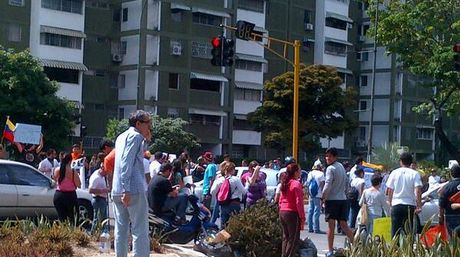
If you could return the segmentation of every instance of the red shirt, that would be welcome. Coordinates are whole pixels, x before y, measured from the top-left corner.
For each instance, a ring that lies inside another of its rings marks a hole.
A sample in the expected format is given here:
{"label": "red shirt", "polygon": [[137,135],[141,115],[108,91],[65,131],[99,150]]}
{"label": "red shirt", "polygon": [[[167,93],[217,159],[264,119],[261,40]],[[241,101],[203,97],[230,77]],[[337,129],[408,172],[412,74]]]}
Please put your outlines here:
{"label": "red shirt", "polygon": [[105,155],[104,162],[104,169],[107,173],[112,174],[113,174],[114,169],[115,153],[115,149],[113,149],[106,157]]}
{"label": "red shirt", "polygon": [[304,200],[303,189],[301,184],[298,180],[292,179],[288,182],[288,188],[285,192],[281,191],[279,202],[279,211],[286,211],[297,212],[301,220],[305,220]]}

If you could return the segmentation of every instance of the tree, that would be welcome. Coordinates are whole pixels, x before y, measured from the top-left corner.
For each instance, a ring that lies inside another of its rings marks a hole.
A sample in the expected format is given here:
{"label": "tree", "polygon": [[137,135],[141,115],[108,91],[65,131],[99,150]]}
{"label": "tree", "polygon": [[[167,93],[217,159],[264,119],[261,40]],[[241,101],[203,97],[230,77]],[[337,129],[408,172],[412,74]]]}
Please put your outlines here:
{"label": "tree", "polygon": [[[434,93],[426,102],[413,109],[417,112],[434,116],[434,122],[435,132],[441,143],[450,155],[460,161],[458,149],[449,139],[443,129],[443,118],[444,114],[449,116],[458,113],[460,105],[459,74],[453,70],[453,45],[460,42],[460,0],[412,0],[408,1],[390,0],[380,4],[378,15],[377,42],[386,47],[389,52],[396,54],[404,69],[421,78],[418,86],[432,88]],[[375,7],[377,6],[375,0],[368,0],[370,8],[368,12],[374,23],[376,16]],[[369,35],[374,35],[372,28]]]}
{"label": "tree", "polygon": [[[158,116],[152,116],[152,141],[149,149],[152,153],[158,151],[172,153],[180,153],[185,150],[191,151],[190,150],[200,147],[200,146],[195,135],[184,130],[184,128],[188,123],[182,119],[178,118],[174,119],[168,118],[162,118]],[[129,127],[127,119],[119,120],[113,119],[108,122],[106,138],[113,140]]]}
{"label": "tree", "polygon": [[38,61],[32,57],[28,51],[18,52],[11,50],[5,50],[0,45],[0,119],[5,119],[8,114],[14,123],[21,123],[41,125],[45,145],[45,149],[50,147],[62,149],[70,143],[70,137],[73,133],[72,129],[75,125],[74,119],[75,115],[75,105],[66,100],[57,97],[58,83],[54,81],[50,81],[47,77]]}
{"label": "tree", "polygon": [[[300,70],[299,87],[299,148],[305,151],[317,148],[319,144],[319,138],[324,137],[333,138],[339,136],[345,131],[356,127],[356,121],[348,111],[355,107],[356,94],[351,88],[344,89],[340,87],[342,81],[334,67],[321,65],[315,65],[307,66],[303,65]],[[266,146],[283,151],[291,146],[292,136],[293,79],[293,72],[287,72],[266,82],[264,86],[264,100],[262,106],[258,107],[255,112],[249,114],[248,119],[254,125],[256,130],[264,132],[264,142]]]}
{"label": "tree", "polygon": [[374,148],[372,152],[374,162],[382,165],[389,171],[390,171],[398,167],[399,167],[399,162],[400,154],[403,152],[409,152],[409,151],[408,147],[402,147],[396,142],[392,142],[394,143],[389,143],[391,144],[386,143],[380,146]]}

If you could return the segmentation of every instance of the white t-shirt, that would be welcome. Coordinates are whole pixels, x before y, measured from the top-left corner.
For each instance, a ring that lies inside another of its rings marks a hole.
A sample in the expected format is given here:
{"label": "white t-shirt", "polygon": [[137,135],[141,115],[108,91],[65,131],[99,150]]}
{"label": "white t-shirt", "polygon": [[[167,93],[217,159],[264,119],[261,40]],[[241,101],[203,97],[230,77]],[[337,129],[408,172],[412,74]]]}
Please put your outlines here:
{"label": "white t-shirt", "polygon": [[439,184],[440,180],[440,176],[436,175],[435,176],[431,175],[430,175],[428,180],[429,186],[430,187],[437,186],[435,185]]}
{"label": "white t-shirt", "polygon": [[151,178],[152,178],[158,174],[160,166],[161,166],[161,163],[159,161],[155,160],[150,163],[149,170]]}
{"label": "white t-shirt", "polygon": [[401,204],[416,206],[416,200],[415,187],[422,187],[422,183],[420,174],[416,171],[412,169],[406,167],[402,167],[392,171],[389,176],[386,184],[387,188],[393,189],[392,207],[393,206]]}
{"label": "white t-shirt", "polygon": [[[89,180],[89,184],[88,188],[91,189],[103,189],[107,188],[107,186],[106,181],[104,176],[100,175],[99,170],[99,169],[95,171],[94,171],[90,177]],[[97,196],[103,197],[106,198],[107,196],[107,194],[98,194]],[[91,194],[94,196],[96,196],[96,194]]]}
{"label": "white t-shirt", "polygon": [[314,179],[315,179],[318,186],[318,192],[316,195],[311,197],[316,197],[321,198],[322,196],[322,188],[320,187],[321,183],[325,181],[325,177],[323,172],[318,170],[313,170],[308,173],[306,185],[308,186],[309,185],[311,180]]}
{"label": "white t-shirt", "polygon": [[59,164],[57,160],[55,159],[53,159],[53,163],[50,162],[48,158],[46,158],[40,162],[38,168],[41,172],[43,172],[46,176],[51,177],[51,176],[53,173],[55,168],[59,167]]}
{"label": "white t-shirt", "polygon": [[145,158],[143,159],[144,173],[145,174],[149,174],[150,172],[149,168],[150,164],[149,160]]}
{"label": "white t-shirt", "polygon": [[360,197],[362,194],[362,188],[363,189],[365,189],[365,185],[363,188],[362,187],[363,184],[364,186],[365,184],[365,180],[364,179],[359,177],[355,177],[355,178],[351,180],[350,185],[350,186],[354,187],[358,190]]}

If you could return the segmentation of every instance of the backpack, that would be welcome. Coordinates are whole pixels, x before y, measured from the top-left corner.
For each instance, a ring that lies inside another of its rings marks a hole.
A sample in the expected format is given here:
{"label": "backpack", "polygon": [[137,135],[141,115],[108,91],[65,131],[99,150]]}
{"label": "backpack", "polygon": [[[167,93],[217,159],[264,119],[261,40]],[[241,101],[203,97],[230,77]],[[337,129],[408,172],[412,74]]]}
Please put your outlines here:
{"label": "backpack", "polygon": [[229,178],[225,178],[224,181],[220,187],[217,196],[217,200],[220,205],[226,205],[230,203],[231,201],[231,190]]}
{"label": "backpack", "polygon": [[350,186],[348,189],[347,194],[347,198],[352,201],[358,201],[359,196],[359,192],[357,188],[353,186]]}
{"label": "backpack", "polygon": [[312,176],[311,180],[309,182],[308,187],[309,193],[311,197],[316,197],[317,193],[318,195],[319,188],[318,183],[317,183],[315,178]]}

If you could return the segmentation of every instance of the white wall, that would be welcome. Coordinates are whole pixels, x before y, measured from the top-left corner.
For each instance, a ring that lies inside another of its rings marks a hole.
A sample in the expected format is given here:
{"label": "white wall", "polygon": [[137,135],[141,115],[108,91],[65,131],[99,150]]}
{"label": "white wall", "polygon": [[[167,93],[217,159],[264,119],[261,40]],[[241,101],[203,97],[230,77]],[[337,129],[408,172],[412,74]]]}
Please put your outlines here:
{"label": "white wall", "polygon": [[125,88],[119,88],[118,91],[118,99],[121,100],[133,100],[137,99],[137,90],[138,74],[137,69],[135,70],[122,71],[121,70],[120,75],[125,75]]}
{"label": "white wall", "polygon": [[[59,97],[64,98],[68,100],[81,102],[82,94],[81,85],[77,84],[63,83],[59,83],[59,87],[60,87],[57,93],[55,94]],[[81,71],[80,74],[82,73]]]}
{"label": "white wall", "polygon": [[382,146],[383,145],[389,141],[389,126],[387,125],[373,125],[373,135],[372,142],[374,147]]}
{"label": "white wall", "polygon": [[148,0],[148,5],[147,28],[151,30],[159,29],[160,28],[161,4],[163,2],[159,1],[154,1]]}
{"label": "white wall", "polygon": [[[376,68],[379,69],[387,69],[391,68],[391,56],[386,54],[385,48],[379,47],[377,49],[377,57]],[[361,65],[361,69],[372,69],[373,67],[373,55],[374,55],[372,46],[371,48],[366,48],[362,49],[363,53],[364,51],[368,52],[368,61],[360,61]]]}
{"label": "white wall", "polygon": [[238,130],[233,130],[233,137],[232,142],[233,144],[252,145],[260,145],[261,143],[261,133],[259,132],[254,131]]}
{"label": "white wall", "polygon": [[343,136],[339,136],[336,138],[330,139],[330,140],[326,138],[320,138],[320,142],[323,149],[324,148],[335,147],[339,149],[344,149],[344,136],[342,135]]}
{"label": "white wall", "polygon": [[[235,49],[236,53],[240,53],[259,56],[264,57],[264,48],[255,42],[251,41],[247,41],[238,39],[236,41]],[[244,20],[255,24],[256,26],[264,28],[265,26],[265,14],[241,9],[237,9],[237,20]]]}
{"label": "white wall", "polygon": [[347,41],[348,33],[348,28],[347,30],[343,30],[331,27],[325,26],[324,29],[324,36],[327,37],[338,39],[342,40]]}
{"label": "white wall", "polygon": [[324,1],[325,9],[332,12],[346,16],[348,16],[349,4],[349,2],[352,0],[344,1],[345,2],[334,0],[318,0],[320,1]]}
{"label": "white wall", "polygon": [[[374,99],[374,121],[388,121],[389,119],[389,99]],[[360,111],[359,114],[359,120],[368,122],[370,118],[370,110],[371,106],[370,99],[362,99],[359,101],[367,101],[367,111]]]}
{"label": "white wall", "polygon": [[[121,18],[121,31],[138,30],[139,28],[140,21],[141,11],[142,0],[134,0],[136,1],[124,2],[122,3]],[[128,20],[125,22],[122,21],[123,17],[123,10],[124,8],[128,8]]]}
{"label": "white wall", "polygon": [[322,64],[326,65],[330,65],[338,67],[346,68],[347,66],[347,60],[346,56],[340,56],[324,53],[323,56],[323,60]]}
{"label": "white wall", "polygon": [[250,70],[235,69],[235,81],[242,81],[254,83],[263,84],[263,72],[249,71]]}
{"label": "white wall", "polygon": [[134,35],[132,36],[121,37],[119,41],[125,41],[127,42],[127,46],[126,55],[124,55],[123,62],[122,60],[121,65],[137,65],[139,61],[139,35]]}
{"label": "white wall", "polygon": [[[389,72],[382,73],[384,72],[380,73],[376,73],[375,88],[375,92],[374,90],[375,95],[388,95],[390,94],[391,86],[391,73]],[[371,95],[372,85],[372,73],[370,72],[368,73],[363,73],[360,75],[364,76],[367,76],[368,80],[368,82],[367,86],[360,86],[360,95],[362,96],[367,95]]]}
{"label": "white wall", "polygon": [[[159,59],[159,54],[160,40],[159,36],[157,36],[147,35],[147,39],[146,60],[147,65],[155,63],[158,65]],[[131,51],[134,52],[134,49]]]}
{"label": "white wall", "polygon": [[149,100],[148,101],[152,98],[156,100],[158,100],[157,92],[158,90],[158,71],[146,70],[145,79],[145,100]]}

